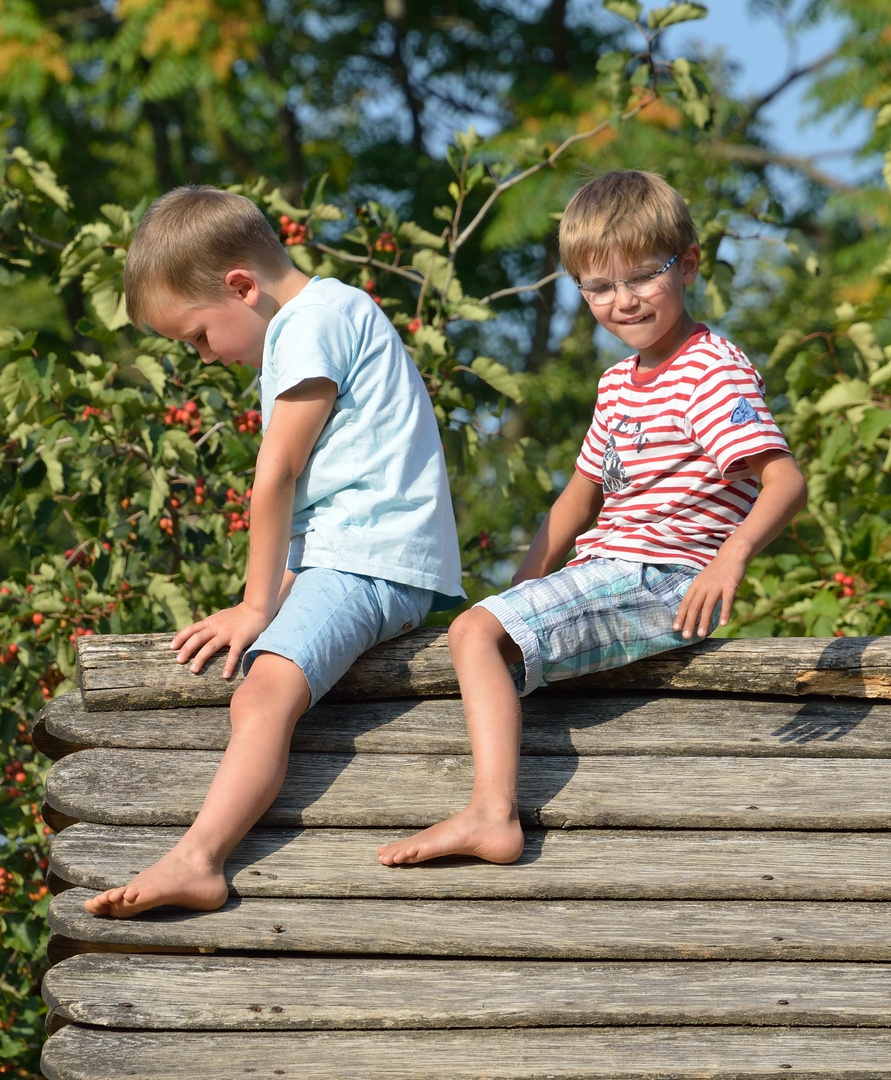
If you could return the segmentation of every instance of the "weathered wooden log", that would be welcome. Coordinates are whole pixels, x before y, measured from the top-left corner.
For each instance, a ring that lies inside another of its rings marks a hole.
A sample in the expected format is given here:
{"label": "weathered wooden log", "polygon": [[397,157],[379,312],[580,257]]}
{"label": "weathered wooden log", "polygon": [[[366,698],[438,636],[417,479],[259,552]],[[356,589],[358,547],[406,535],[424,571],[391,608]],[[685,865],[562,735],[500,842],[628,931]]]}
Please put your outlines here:
{"label": "weathered wooden log", "polygon": [[891,1027],[891,965],[688,962],[684,964],[523,961],[476,961],[416,959],[175,957],[90,954],[72,958],[50,970],[43,982],[43,996],[55,1019],[132,1030],[213,1030],[430,1029],[571,1026],[582,1025],[729,1024]]}
{"label": "weathered wooden log", "polygon": [[[529,754],[649,754],[727,756],[891,757],[891,704],[863,699],[810,698],[803,701],[717,697],[628,695],[620,696],[593,693],[560,695],[558,708],[552,694],[533,695],[524,706],[522,752]],[[424,700],[321,702],[301,719],[292,738],[292,751],[345,753],[468,754],[470,750],[461,702],[453,697]],[[85,710],[79,692],[72,691],[50,701],[40,713],[34,732],[35,744],[53,759],[86,747],[185,749],[225,749],[230,733],[229,713],[225,705],[188,709],[114,709],[103,713]]]}
{"label": "weathered wooden log", "polygon": [[[802,638],[710,640],[572,682],[572,689],[646,690],[791,695],[815,695],[891,700],[891,638]],[[148,708],[226,704],[241,676],[228,680],[221,679],[222,653],[211,660],[200,675],[191,674],[186,666],[178,664],[169,646],[171,635],[82,637],[78,645],[79,680],[87,709]],[[330,693],[331,700],[456,695],[458,690],[444,632],[422,629],[369,650]]]}
{"label": "weathered wooden log", "polygon": [[70,1025],[51,1038],[44,1051],[42,1068],[47,1080],[118,1080],[129,1074],[148,1080],[243,1080],[251,1073],[263,1078],[281,1076],[302,1080],[344,1080],[345,1076],[376,1080],[616,1080],[708,1078],[714,1080],[836,1080],[887,1080],[891,1058],[891,1031],[841,1028],[617,1027],[579,1027],[502,1030],[355,1032],[168,1033],[104,1031]]}
{"label": "weathered wooden log", "polygon": [[[509,867],[498,867],[476,860],[455,858],[415,867],[383,868],[376,859],[377,846],[407,834],[404,830],[360,829],[254,830],[235,848],[226,865],[232,896],[293,898],[474,899],[740,899],[891,900],[891,834],[880,832],[638,830],[626,829],[529,831],[522,859]],[[123,884],[169,851],[182,834],[181,829],[78,824],[67,829],[53,840],[50,867],[58,883],[99,891]]]}
{"label": "weathered wooden log", "polygon": [[54,932],[69,939],[112,948],[123,946],[134,952],[157,947],[228,951],[417,955],[448,957],[489,957],[646,960],[796,960],[891,962],[887,904],[760,901],[609,901],[399,900],[231,899],[216,912],[189,912],[161,907],[131,919],[97,918],[82,907],[90,891],[73,888],[52,899],[48,919]]}
{"label": "weathered wooden log", "polygon": [[[863,829],[891,827],[891,788],[888,761],[875,759],[650,757],[634,756],[591,757],[545,756],[524,758],[519,798],[521,815],[528,823],[556,828],[602,826],[714,828],[828,828]],[[378,754],[292,754],[284,787],[259,824],[321,827],[426,826],[457,812],[466,802],[472,786],[473,760],[465,756]],[[220,752],[88,749],[64,758],[55,765],[47,779],[45,815],[55,811],[70,819],[123,824],[176,825],[193,821],[221,758]]]}

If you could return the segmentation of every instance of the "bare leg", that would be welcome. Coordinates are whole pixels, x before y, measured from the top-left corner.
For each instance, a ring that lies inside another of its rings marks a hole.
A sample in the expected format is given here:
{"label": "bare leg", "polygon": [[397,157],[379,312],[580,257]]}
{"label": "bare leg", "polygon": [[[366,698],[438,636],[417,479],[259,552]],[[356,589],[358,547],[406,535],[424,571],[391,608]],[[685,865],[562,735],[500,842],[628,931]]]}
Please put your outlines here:
{"label": "bare leg", "polygon": [[214,910],[224,904],[229,893],[223,872],[226,857],[276,798],[286,774],[291,734],[297,721],[310,705],[310,692],[301,670],[288,659],[269,653],[260,653],[242,685],[235,691],[231,704],[232,736],[200,811],[189,830],[168,854],[137,876],[126,886],[111,889],[85,902],[85,908],[93,914],[129,917],[158,905],[171,904],[197,910]]}
{"label": "bare leg", "polygon": [[495,863],[511,863],[519,857],[523,848],[523,836],[518,815],[518,788],[521,717],[519,698],[507,665],[521,658],[520,651],[495,617],[484,608],[473,608],[457,618],[449,631],[449,641],[463,699],[475,768],[474,784],[468,806],[458,814],[411,837],[378,848],[379,862],[388,865],[412,864],[440,856],[455,854],[476,856]]}

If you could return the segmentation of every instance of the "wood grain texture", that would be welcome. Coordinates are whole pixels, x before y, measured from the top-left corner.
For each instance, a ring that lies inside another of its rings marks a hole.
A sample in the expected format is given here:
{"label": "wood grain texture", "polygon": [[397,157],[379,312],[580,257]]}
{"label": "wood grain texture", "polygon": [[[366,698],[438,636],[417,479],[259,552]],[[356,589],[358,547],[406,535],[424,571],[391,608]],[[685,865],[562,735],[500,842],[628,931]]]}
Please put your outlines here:
{"label": "wood grain texture", "polygon": [[886,1080],[891,1074],[891,1032],[865,1029],[672,1027],[631,1028],[595,1027],[429,1032],[154,1033],[101,1031],[70,1025],[48,1040],[41,1065],[47,1080],[117,1080],[130,1075],[149,1080],[272,1080],[344,1080],[347,1076],[372,1080],[604,1080]]}
{"label": "wood grain texture", "polygon": [[629,901],[375,900],[231,899],[217,912],[201,913],[159,908],[129,920],[93,917],[82,906],[90,891],[73,888],[53,898],[48,917],[53,932],[66,938],[110,948],[195,948],[228,951],[419,955],[450,957],[653,960],[798,960],[890,962],[891,958],[887,904],[750,901]]}
{"label": "wood grain texture", "polygon": [[[888,760],[637,756],[592,757],[542,756],[523,758],[519,798],[521,817],[529,824],[557,828],[594,826],[723,828],[891,828],[891,764]],[[425,826],[452,815],[466,804],[472,785],[472,760],[466,756],[380,754],[292,754],[283,789],[259,824],[286,827],[301,825],[322,827]],[[90,749],[64,757],[50,772],[45,793],[48,806],[69,818],[105,823],[166,825],[189,824],[197,814],[221,757],[220,752]]]}
{"label": "wood grain texture", "polygon": [[[768,694],[891,699],[891,641],[887,638],[784,638],[780,649],[775,639],[710,640],[575,681],[571,689],[588,688],[610,689],[711,691],[727,694]],[[85,637],[78,642],[78,676],[85,704],[89,710],[226,704],[241,676],[228,681],[221,679],[222,653],[211,660],[199,676],[177,663],[169,645],[171,635]],[[422,629],[369,650],[331,692],[331,700],[456,695],[458,690],[444,631]]]}
{"label": "wood grain texture", "polygon": [[[860,699],[809,699],[804,701],[690,696],[616,695],[590,691],[586,693],[537,693],[524,703],[523,752],[530,754],[676,754],[754,756],[891,757],[891,704]],[[461,703],[455,698],[423,699],[342,703],[322,701],[302,718],[291,741],[293,752],[400,752],[410,754],[468,754],[470,749]],[[118,709],[92,713],[83,706],[79,692],[71,691],[46,704],[33,731],[40,750],[54,759],[82,747],[181,749],[225,749],[231,731],[227,706],[211,706],[188,709]]]}
{"label": "wood grain texture", "polygon": [[94,954],[74,957],[49,970],[41,991],[50,1010],[59,1018],[102,1027],[156,1030],[273,1030],[516,1027],[665,1024],[727,1024],[880,1027],[891,1024],[891,966],[878,964],[720,963],[665,964],[526,961],[460,961],[335,958],[134,957]]}
{"label": "wood grain texture", "polygon": [[[880,832],[831,832],[655,830],[533,830],[527,834],[524,854],[515,865],[501,867],[470,859],[455,858],[412,867],[382,867],[377,860],[375,849],[407,832],[379,829],[252,830],[226,862],[232,896],[296,898],[303,897],[410,899],[597,899],[752,899],[891,900],[891,834]],[[79,886],[99,891],[125,883],[172,848],[183,829],[77,824],[52,839],[50,870],[57,885]]]}

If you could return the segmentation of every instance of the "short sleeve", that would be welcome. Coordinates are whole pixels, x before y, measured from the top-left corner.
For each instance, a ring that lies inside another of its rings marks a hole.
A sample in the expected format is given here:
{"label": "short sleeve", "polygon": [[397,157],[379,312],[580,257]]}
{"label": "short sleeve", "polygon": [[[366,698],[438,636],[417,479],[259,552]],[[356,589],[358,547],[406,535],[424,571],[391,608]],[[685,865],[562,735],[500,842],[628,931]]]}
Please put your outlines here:
{"label": "short sleeve", "polygon": [[698,381],[691,394],[687,418],[690,434],[716,464],[722,476],[746,469],[745,458],[774,449],[790,452],[788,446],[765,402],[763,381],[750,362],[733,362],[710,367]]}
{"label": "short sleeve", "polygon": [[273,376],[270,388],[273,397],[277,397],[307,379],[324,377],[335,383],[339,392],[348,381],[357,349],[356,335],[348,319],[340,313],[323,304],[309,304],[299,310],[299,316],[282,322],[270,343]]}

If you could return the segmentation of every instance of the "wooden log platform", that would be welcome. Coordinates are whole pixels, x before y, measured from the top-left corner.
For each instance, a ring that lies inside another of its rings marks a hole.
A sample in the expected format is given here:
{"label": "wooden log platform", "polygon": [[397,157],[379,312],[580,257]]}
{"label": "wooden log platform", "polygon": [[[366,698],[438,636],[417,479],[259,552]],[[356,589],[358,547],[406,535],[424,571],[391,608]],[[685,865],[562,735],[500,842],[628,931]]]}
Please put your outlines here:
{"label": "wooden log platform", "polygon": [[377,863],[376,846],[454,813],[464,804],[473,778],[468,741],[444,634],[423,629],[375,649],[297,726],[282,794],[228,860],[228,903],[211,914],[161,908],[130,920],[91,917],[82,906],[88,895],[127,880],[172,847],[196,813],[227,741],[230,683],[219,678],[219,662],[197,677],[175,662],[167,636],[84,638],[79,643],[79,689],[47,704],[34,724],[35,743],[53,760],[43,813],[52,828],[50,969],[43,987],[49,1010],[43,1069],[48,1080],[271,1080],[280,1076],[312,1080],[622,1080],[712,1078],[891,1079],[891,638],[714,640],[533,694],[525,703],[520,805],[527,839],[521,860],[507,868],[460,857],[393,869]]}

